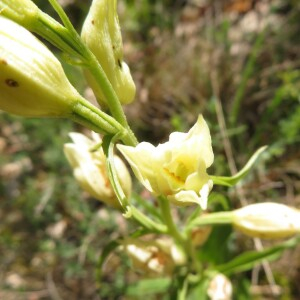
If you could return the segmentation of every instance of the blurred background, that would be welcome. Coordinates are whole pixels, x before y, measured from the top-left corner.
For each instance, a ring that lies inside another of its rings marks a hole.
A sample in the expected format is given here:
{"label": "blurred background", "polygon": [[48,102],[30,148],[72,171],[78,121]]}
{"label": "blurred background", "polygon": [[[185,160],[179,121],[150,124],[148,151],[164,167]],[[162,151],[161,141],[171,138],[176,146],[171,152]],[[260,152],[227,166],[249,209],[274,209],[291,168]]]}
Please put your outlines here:
{"label": "blurred background", "polygon": [[[255,168],[238,189],[214,188],[214,201],[227,207],[236,208],[247,203],[266,201],[280,202],[300,208],[300,1],[293,0],[118,0],[123,37],[125,61],[129,64],[137,87],[136,101],[125,108],[129,121],[140,140],[146,140],[155,144],[166,141],[171,131],[187,131],[195,122],[199,113],[203,114],[210,127],[216,161],[208,173],[216,175],[230,175],[240,169],[255,150],[264,145],[269,145],[268,151],[264,154]],[[121,214],[109,209],[82,191],[76,183],[62,150],[65,143],[70,141],[68,135],[70,131],[89,132],[67,120],[24,119],[0,112],[0,300],[73,299],[141,299],[147,292],[131,295],[127,287],[139,277],[129,269],[129,263],[122,255],[111,258],[105,268],[103,283],[98,292],[95,277],[95,268],[101,250],[110,238],[116,238],[135,228],[125,222]],[[300,247],[285,253],[278,261],[272,262],[266,272],[260,267],[232,279],[240,299],[300,299]],[[219,262],[225,261],[243,251],[270,245],[270,241],[257,246],[251,239],[231,233],[231,228],[226,228],[214,234],[224,240],[224,249],[217,249]],[[81,0],[60,0],[75,27],[80,30],[91,1]],[[63,62],[67,75],[76,88],[88,98],[92,99],[92,93],[87,87],[80,70]],[[57,18],[47,1],[35,1],[40,8]],[[165,299],[163,295],[148,295],[146,299]],[[213,251],[214,240],[202,251]],[[52,48],[59,58],[60,53]]]}

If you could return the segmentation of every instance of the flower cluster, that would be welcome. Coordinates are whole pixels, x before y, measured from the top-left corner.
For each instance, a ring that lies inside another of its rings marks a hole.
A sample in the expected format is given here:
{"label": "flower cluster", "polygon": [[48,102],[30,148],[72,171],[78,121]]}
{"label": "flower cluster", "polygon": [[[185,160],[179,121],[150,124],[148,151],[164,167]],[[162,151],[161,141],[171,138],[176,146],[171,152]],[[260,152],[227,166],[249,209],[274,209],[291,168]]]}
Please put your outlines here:
{"label": "flower cluster", "polygon": [[[208,170],[215,160],[209,128],[202,115],[198,116],[197,121],[188,132],[172,132],[168,141],[155,146],[147,142],[138,143],[127,122],[122,106],[131,102],[135,96],[135,86],[128,67],[123,60],[123,49],[121,32],[117,12],[117,0],[93,0],[80,36],[72,26],[56,0],[49,1],[62,19],[62,25],[45,14],[31,0],[0,0],[0,109],[16,115],[31,117],[55,117],[68,118],[94,131],[91,138],[79,133],[70,133],[71,142],[64,145],[64,153],[73,170],[74,176],[82,188],[93,197],[122,212],[125,218],[133,218],[140,227],[128,237],[118,237],[106,247],[100,260],[101,264],[112,250],[118,248],[125,252],[131,260],[133,268],[146,276],[165,276],[176,279],[170,285],[182,290],[176,294],[182,299],[190,286],[205,286],[207,296],[214,300],[230,300],[232,295],[231,281],[224,275],[236,270],[243,270],[260,261],[296,244],[296,239],[272,250],[249,255],[215,267],[216,261],[206,270],[199,260],[206,241],[214,246],[217,241],[213,225],[230,224],[234,228],[251,237],[279,239],[290,237],[300,232],[300,211],[282,204],[266,203],[252,204],[235,210],[213,212],[214,208],[209,201],[209,195],[214,185],[232,186],[247,174],[264,147],[257,150],[242,170],[231,177],[209,175]],[[93,90],[102,110],[83,98],[69,82],[59,61],[47,47],[29,31],[37,33],[61,50],[71,62],[83,66],[87,81]],[[153,196],[151,202],[132,192],[132,179],[125,164],[116,151],[120,152],[128,163],[137,179]],[[198,209],[177,208],[193,205]],[[181,211],[185,211],[185,218],[181,218]]]}

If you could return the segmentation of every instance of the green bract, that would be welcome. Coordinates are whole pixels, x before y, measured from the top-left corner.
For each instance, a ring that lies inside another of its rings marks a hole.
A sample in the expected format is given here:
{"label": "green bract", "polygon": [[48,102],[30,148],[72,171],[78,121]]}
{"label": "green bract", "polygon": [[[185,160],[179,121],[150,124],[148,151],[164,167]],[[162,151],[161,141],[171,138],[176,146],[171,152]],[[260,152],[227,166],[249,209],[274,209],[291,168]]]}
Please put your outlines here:
{"label": "green bract", "polygon": [[[117,95],[122,104],[126,104],[133,101],[135,94],[135,85],[133,81],[127,64],[123,62],[123,52],[122,39],[117,12],[116,11],[116,0],[93,0],[89,13],[84,23],[81,36],[83,40],[96,57],[104,71]],[[87,81],[94,91],[98,101],[102,106],[110,99],[106,99],[103,92],[88,70],[86,74]]]}

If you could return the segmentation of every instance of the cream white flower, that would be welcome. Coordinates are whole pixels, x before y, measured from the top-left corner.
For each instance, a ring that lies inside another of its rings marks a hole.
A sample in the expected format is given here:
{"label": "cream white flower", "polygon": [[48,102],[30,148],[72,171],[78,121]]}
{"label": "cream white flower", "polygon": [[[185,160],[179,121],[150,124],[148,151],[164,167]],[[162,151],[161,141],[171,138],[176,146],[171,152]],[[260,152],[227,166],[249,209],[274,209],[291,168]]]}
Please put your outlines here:
{"label": "cream white flower", "polygon": [[220,273],[221,274],[218,274],[213,278],[209,284],[207,292],[208,295],[211,300],[231,300],[232,298],[232,292],[233,290],[231,282],[226,276]]}
{"label": "cream white flower", "polygon": [[144,273],[149,276],[170,275],[176,266],[184,264],[186,259],[183,253],[179,249],[171,240],[167,239],[157,239],[154,241],[148,241],[130,238],[126,238],[122,243],[122,248],[127,254],[131,259],[133,267],[136,270]]}
{"label": "cream white flower", "polygon": [[69,117],[72,113],[72,107],[82,98],[68,80],[59,61],[56,58],[37,38],[24,28],[10,20],[5,18],[0,15],[0,109],[15,114],[23,116],[40,117]]}
{"label": "cream white flower", "polygon": [[157,195],[165,195],[171,201],[178,205],[189,205],[195,203],[199,204],[203,209],[207,209],[207,201],[208,195],[213,185],[213,183],[206,170],[213,162],[214,157],[211,144],[211,139],[209,129],[201,114],[195,125],[186,133],[175,132],[171,134],[168,142],[160,144],[156,147],[149,143],[143,142],[134,147],[122,145],[118,145],[118,148],[130,164],[136,176],[147,189]]}
{"label": "cream white flower", "polygon": [[[117,208],[121,207],[109,181],[106,166],[106,158],[101,147],[101,140],[98,134],[93,134],[94,141],[79,133],[70,133],[70,137],[74,143],[65,144],[64,151],[67,158],[74,171],[74,175],[77,180],[83,189],[87,191],[91,195],[97,199],[113,207]],[[131,192],[131,177],[123,161],[118,156],[114,156],[114,162],[117,170],[120,183],[126,196],[129,196]],[[99,149],[92,149],[96,146],[99,145]]]}
{"label": "cream white flower", "polygon": [[[128,65],[123,60],[123,49],[121,32],[117,12],[117,0],[93,0],[88,14],[83,26],[81,35],[83,40],[94,54],[101,65],[122,104],[128,104],[134,100],[136,89]],[[90,73],[85,71],[87,81],[94,91],[99,103],[103,105],[107,101],[97,83]]]}
{"label": "cream white flower", "polygon": [[237,210],[233,211],[234,216],[233,221],[234,226],[243,233],[252,237],[256,237],[270,239],[283,238],[290,237],[300,232],[300,211],[294,208],[289,207],[283,204],[266,202],[246,206]]}

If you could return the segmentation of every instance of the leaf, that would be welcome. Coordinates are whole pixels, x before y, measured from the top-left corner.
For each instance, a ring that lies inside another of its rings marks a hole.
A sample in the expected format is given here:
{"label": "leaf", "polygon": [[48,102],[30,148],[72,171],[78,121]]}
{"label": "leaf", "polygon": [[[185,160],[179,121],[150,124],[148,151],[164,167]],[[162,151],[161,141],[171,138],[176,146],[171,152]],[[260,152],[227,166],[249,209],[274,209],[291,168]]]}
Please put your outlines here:
{"label": "leaf", "polygon": [[171,278],[157,278],[153,279],[144,279],[127,286],[125,293],[128,296],[143,296],[151,294],[164,293],[167,291],[170,286],[171,282]]}
{"label": "leaf", "polygon": [[188,300],[209,300],[207,292],[208,288],[211,278],[209,275],[208,277],[204,277],[194,288],[192,288],[190,293],[188,294],[187,299]]}
{"label": "leaf", "polygon": [[252,155],[252,156],[246,164],[238,173],[233,176],[210,176],[210,177],[213,181],[215,185],[221,185],[231,187],[233,186],[239,181],[247,175],[260,155],[267,147],[268,146],[264,146],[260,148]]}
{"label": "leaf", "polygon": [[77,33],[68,17],[61,6],[57,0],[48,0],[51,5],[58,15],[66,28],[70,31],[69,32],[76,36],[77,36]]}
{"label": "leaf", "polygon": [[295,247],[300,241],[300,236],[291,239],[273,247],[266,249],[262,251],[250,251],[242,254],[227,263],[214,267],[216,269],[220,272],[228,275],[233,273],[245,271],[253,268],[255,265],[263,260],[273,260],[277,259],[284,250]]}
{"label": "leaf", "polygon": [[205,243],[199,250],[197,256],[200,261],[208,263],[212,265],[222,264],[232,258],[231,251],[231,247],[230,243],[231,243],[230,237],[232,232],[232,227],[227,225],[223,226],[215,226],[212,231],[208,239]]}
{"label": "leaf", "polygon": [[102,271],[103,267],[104,264],[109,255],[121,244],[117,241],[119,240],[112,240],[114,241],[110,241],[104,248],[100,256],[97,264],[96,275],[97,282],[99,287],[101,286]]}

